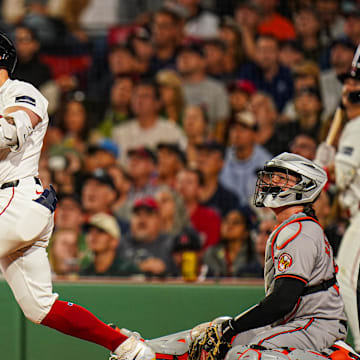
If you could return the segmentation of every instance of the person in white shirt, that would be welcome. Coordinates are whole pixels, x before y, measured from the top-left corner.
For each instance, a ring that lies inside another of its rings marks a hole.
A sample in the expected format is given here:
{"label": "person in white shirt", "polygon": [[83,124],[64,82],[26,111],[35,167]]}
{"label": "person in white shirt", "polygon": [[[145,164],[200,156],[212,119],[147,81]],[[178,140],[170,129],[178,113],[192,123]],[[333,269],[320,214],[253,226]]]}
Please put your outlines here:
{"label": "person in white shirt", "polygon": [[158,144],[164,142],[178,143],[182,149],[185,149],[187,141],[185,136],[179,126],[159,116],[160,104],[160,94],[157,84],[147,81],[143,81],[136,86],[132,100],[132,106],[136,117],[125,124],[116,126],[113,131],[112,136],[112,140],[118,145],[121,162],[126,163],[128,150],[144,146],[149,148],[155,150]]}

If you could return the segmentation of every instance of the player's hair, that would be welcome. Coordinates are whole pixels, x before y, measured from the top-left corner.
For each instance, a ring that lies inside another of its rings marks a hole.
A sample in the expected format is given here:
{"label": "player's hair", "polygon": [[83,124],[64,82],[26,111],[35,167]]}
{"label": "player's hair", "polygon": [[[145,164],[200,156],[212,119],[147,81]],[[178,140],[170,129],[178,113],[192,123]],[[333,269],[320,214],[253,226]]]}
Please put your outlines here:
{"label": "player's hair", "polygon": [[316,215],[315,211],[312,206],[313,203],[309,203],[305,204],[305,205],[303,209],[303,212],[308,216],[313,218],[318,221],[318,219]]}

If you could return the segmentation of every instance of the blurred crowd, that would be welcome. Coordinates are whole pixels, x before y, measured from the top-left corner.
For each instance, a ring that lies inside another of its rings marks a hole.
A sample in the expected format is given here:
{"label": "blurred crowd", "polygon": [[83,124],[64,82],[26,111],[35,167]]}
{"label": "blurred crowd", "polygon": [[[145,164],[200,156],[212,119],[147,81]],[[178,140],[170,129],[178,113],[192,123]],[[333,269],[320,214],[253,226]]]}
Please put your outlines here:
{"label": "blurred crowd", "polygon": [[[54,185],[60,198],[55,216],[55,230],[48,250],[54,275],[176,277],[186,278],[263,277],[265,243],[276,223],[271,211],[254,208],[252,201],[257,172],[267,160],[284,151],[296,153],[313,160],[319,143],[325,139],[332,117],[341,97],[341,75],[350,69],[353,56],[360,39],[360,1],[322,0],[111,0],[2,0],[0,26],[14,41],[19,56],[14,78],[30,82],[49,99],[50,124],[44,143],[39,171],[43,186]],[[336,253],[349,218],[338,204],[332,169],[328,169],[329,183],[315,205],[318,217]]]}

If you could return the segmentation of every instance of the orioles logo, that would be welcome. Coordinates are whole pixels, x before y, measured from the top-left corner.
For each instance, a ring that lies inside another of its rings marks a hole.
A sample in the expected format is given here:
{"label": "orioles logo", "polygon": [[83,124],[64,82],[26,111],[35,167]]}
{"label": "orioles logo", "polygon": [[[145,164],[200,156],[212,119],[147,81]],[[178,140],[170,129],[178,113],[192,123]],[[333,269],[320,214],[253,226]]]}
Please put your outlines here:
{"label": "orioles logo", "polygon": [[278,262],[278,270],[282,272],[288,269],[292,266],[293,262],[292,256],[286,253],[284,253],[280,255]]}

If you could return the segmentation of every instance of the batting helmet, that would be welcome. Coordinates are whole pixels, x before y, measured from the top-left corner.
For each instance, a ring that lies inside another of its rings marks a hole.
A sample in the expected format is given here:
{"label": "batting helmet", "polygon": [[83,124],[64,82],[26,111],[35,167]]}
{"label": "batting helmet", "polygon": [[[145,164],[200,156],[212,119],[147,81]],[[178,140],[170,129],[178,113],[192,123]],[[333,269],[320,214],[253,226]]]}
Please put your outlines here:
{"label": "batting helmet", "polygon": [[[327,174],[322,168],[311,161],[301,156],[294,154],[285,152],[275,157],[266,163],[263,170],[258,172],[258,177],[254,197],[254,205],[258,207],[265,207],[276,208],[289,205],[296,205],[300,204],[311,203],[316,200],[327,181]],[[274,176],[279,173],[284,174],[281,185],[274,183]],[[296,178],[295,183],[289,179],[292,175],[292,179]]]}
{"label": "batting helmet", "polygon": [[348,72],[341,74],[338,75],[338,79],[343,83],[346,79],[351,78],[358,80],[360,80],[360,44],[357,48],[353,58],[350,70]]}
{"label": "batting helmet", "polygon": [[6,35],[5,33],[0,32],[0,68],[4,68],[8,70],[9,74],[12,74],[15,68],[17,61],[17,57],[15,48],[13,44],[10,40]]}

